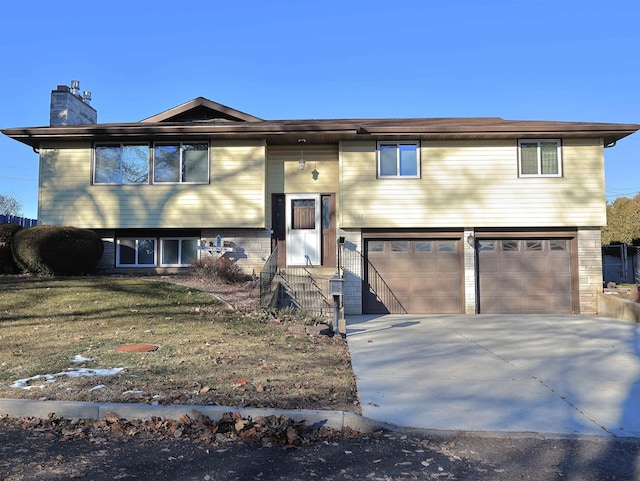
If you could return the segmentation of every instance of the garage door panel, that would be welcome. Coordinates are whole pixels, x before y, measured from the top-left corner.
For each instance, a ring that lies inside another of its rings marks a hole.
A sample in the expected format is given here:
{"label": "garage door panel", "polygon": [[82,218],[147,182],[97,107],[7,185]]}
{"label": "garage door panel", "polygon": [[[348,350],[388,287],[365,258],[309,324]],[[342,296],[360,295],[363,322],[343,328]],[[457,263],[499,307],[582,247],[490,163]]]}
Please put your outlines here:
{"label": "garage door panel", "polygon": [[481,278],[479,283],[479,287],[480,291],[486,295],[487,297],[491,294],[497,292],[500,288],[498,281],[495,279]]}
{"label": "garage door panel", "polygon": [[571,310],[571,301],[565,296],[558,295],[554,296],[548,296],[547,299],[548,310],[553,312],[553,311],[557,312],[561,311],[566,312]]}
{"label": "garage door panel", "polygon": [[460,301],[459,297],[448,296],[446,297],[441,297],[437,298],[437,304],[436,309],[433,313],[451,313],[451,314],[460,312]]}
{"label": "garage door panel", "polygon": [[392,254],[390,262],[394,268],[393,270],[396,271],[406,272],[407,269],[411,269],[415,267],[415,263],[411,257],[404,255],[401,256],[393,255]]}
{"label": "garage door panel", "polygon": [[487,313],[572,313],[573,291],[572,253],[569,239],[537,239],[504,240],[494,239],[480,242],[477,253],[480,312]]}
{"label": "garage door panel", "polygon": [[[377,272],[394,296],[408,313],[460,313],[462,308],[461,278],[462,266],[460,243],[459,239],[442,240],[425,238],[403,238],[399,239],[374,239],[365,241],[365,249],[370,267],[367,280],[371,286],[371,279]],[[364,299],[364,312],[369,313],[380,312],[381,306],[385,301],[380,299],[383,295],[373,292],[366,295]],[[369,242],[379,250],[382,242],[384,246],[382,252],[368,252]]]}
{"label": "garage door panel", "polygon": [[502,295],[499,304],[503,313],[510,313],[519,312],[523,310],[524,304],[524,299],[520,296],[516,296]]}
{"label": "garage door panel", "polygon": [[571,263],[569,259],[560,259],[555,257],[550,257],[549,264],[549,272],[553,274],[564,274],[571,275]]}

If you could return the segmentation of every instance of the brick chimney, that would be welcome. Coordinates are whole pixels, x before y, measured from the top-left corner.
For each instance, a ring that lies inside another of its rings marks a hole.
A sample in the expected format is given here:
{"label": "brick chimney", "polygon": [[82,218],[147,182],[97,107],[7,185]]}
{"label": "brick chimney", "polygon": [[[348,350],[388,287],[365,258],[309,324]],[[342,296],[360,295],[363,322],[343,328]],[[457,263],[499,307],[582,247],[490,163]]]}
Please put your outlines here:
{"label": "brick chimney", "polygon": [[71,87],[64,85],[58,85],[56,89],[52,91],[51,95],[50,114],[50,126],[78,125],[79,124],[97,124],[97,111],[90,105],[91,97],[91,93],[86,91],[80,96],[79,89],[79,81],[75,80],[71,82]]}

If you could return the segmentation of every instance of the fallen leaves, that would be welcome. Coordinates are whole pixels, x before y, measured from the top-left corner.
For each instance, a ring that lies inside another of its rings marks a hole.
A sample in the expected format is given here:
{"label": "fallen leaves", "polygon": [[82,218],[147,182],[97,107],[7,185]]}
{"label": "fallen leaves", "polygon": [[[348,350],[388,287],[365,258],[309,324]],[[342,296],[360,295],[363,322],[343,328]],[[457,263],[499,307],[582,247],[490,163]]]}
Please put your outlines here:
{"label": "fallen leaves", "polygon": [[156,441],[181,440],[207,444],[216,446],[227,442],[238,441],[249,443],[257,443],[268,446],[276,444],[288,447],[302,446],[320,438],[353,436],[357,434],[348,428],[342,431],[337,431],[326,428],[313,429],[307,426],[305,421],[295,421],[282,416],[244,417],[237,412],[228,412],[216,421],[195,410],[189,415],[185,414],[178,419],[162,418],[154,416],[149,419],[124,419],[114,412],[109,412],[100,420],[63,419],[51,414],[46,418],[24,417],[13,419],[6,416],[0,417],[0,424],[11,422],[19,427],[37,432],[48,438],[64,441],[75,439],[83,439],[95,444],[100,444],[109,441],[126,442],[131,439],[152,440]]}

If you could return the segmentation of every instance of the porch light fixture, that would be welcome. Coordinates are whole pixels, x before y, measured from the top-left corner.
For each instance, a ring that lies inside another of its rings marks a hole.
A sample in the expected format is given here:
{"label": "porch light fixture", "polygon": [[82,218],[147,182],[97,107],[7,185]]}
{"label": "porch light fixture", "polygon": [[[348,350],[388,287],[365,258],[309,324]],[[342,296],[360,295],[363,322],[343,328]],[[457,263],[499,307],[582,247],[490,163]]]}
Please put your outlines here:
{"label": "porch light fixture", "polygon": [[304,144],[306,143],[306,139],[298,139],[301,148],[300,153],[299,167],[301,171],[303,171],[305,167],[305,161],[303,156],[303,152]]}
{"label": "porch light fixture", "polygon": [[469,234],[467,238],[467,242],[470,247],[475,248],[475,240],[476,240],[473,234]]}

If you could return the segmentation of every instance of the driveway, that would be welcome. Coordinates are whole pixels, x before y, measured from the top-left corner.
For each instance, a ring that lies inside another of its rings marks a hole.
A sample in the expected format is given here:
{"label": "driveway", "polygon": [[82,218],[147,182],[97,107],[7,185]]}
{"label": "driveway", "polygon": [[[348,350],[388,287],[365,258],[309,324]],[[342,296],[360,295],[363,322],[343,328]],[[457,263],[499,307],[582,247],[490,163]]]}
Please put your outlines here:
{"label": "driveway", "polygon": [[640,437],[640,326],[631,322],[593,316],[557,315],[372,315],[347,317],[347,335],[363,416],[398,426],[443,430],[522,432]]}

